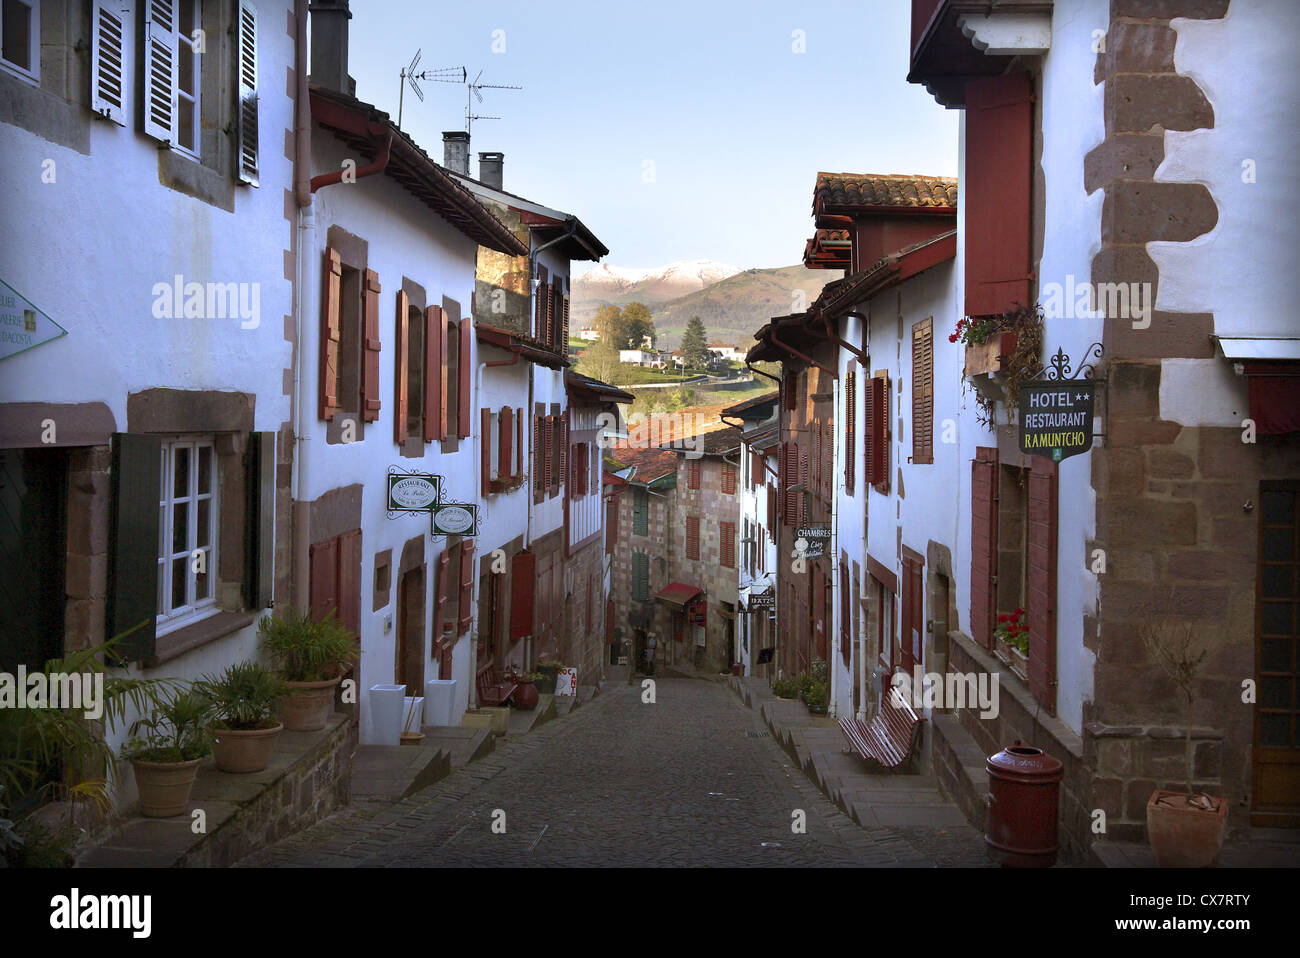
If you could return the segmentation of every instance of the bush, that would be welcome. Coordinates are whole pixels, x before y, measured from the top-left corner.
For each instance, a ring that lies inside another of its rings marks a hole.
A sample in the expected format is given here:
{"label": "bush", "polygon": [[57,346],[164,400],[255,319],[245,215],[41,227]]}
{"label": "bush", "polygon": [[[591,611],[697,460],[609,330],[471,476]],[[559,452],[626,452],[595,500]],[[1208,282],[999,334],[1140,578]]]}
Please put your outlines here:
{"label": "bush", "polygon": [[773,692],[778,698],[789,699],[794,699],[798,697],[802,691],[800,681],[801,678],[778,678],[772,682],[772,688]]}
{"label": "bush", "polygon": [[256,662],[246,661],[229,667],[220,678],[205,677],[196,685],[211,703],[211,714],[218,727],[237,730],[249,730],[271,728],[277,724],[272,717],[276,702],[290,690],[285,680]]}
{"label": "bush", "polygon": [[339,623],[333,610],[322,620],[314,621],[309,613],[290,611],[282,618],[266,615],[259,622],[259,633],[283,677],[289,682],[316,682],[334,679],[344,673],[356,661],[357,644],[351,632]]}

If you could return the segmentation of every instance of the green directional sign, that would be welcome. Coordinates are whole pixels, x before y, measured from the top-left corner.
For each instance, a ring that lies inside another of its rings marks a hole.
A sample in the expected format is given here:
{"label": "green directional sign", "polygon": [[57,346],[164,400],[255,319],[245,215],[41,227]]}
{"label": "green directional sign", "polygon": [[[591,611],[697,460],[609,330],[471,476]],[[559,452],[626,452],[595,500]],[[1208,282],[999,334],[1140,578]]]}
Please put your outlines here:
{"label": "green directional sign", "polygon": [[0,359],[5,359],[65,335],[67,331],[4,281],[0,279]]}

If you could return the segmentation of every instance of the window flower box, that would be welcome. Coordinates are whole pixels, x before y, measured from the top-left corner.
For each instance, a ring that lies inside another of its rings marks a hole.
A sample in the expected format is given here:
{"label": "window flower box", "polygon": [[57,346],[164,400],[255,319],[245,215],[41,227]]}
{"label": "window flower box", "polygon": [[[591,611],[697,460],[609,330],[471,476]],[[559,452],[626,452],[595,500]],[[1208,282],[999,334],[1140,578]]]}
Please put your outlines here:
{"label": "window flower box", "polygon": [[1017,334],[1013,332],[992,333],[983,344],[968,344],[965,348],[964,376],[969,377],[999,373],[1005,371],[1008,358],[1014,355],[1017,341]]}

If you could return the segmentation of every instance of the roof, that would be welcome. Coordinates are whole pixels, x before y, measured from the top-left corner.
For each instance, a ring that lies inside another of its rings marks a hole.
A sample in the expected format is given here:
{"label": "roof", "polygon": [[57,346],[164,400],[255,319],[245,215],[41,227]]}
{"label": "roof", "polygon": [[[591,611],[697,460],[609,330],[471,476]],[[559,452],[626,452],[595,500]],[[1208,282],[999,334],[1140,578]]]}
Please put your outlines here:
{"label": "roof", "polygon": [[956,178],[909,174],[862,174],[818,172],[814,194],[814,213],[831,212],[848,208],[869,208],[928,209],[955,211],[958,199]]}
{"label": "roof", "polygon": [[623,444],[614,444],[607,452],[608,456],[626,468],[630,467],[631,471],[627,476],[627,481],[646,484],[667,475],[676,473],[678,466],[678,454],[674,450]]}
{"label": "roof", "polygon": [[774,390],[750,399],[734,404],[723,409],[722,414],[729,416],[739,416],[744,419],[744,412],[759,410],[761,407],[775,403],[779,398],[779,390]]}
{"label": "roof", "polygon": [[805,267],[811,269],[839,269],[848,268],[851,262],[852,244],[849,229],[816,229],[814,236],[806,242],[803,260]]}
{"label": "roof", "polygon": [[553,369],[561,369],[567,367],[567,360],[559,353],[537,340],[513,331],[502,329],[483,323],[474,323],[475,336],[479,341],[517,353],[532,362]]}
{"label": "roof", "polygon": [[565,375],[566,390],[575,396],[601,403],[632,403],[635,398],[632,394],[601,381],[569,369]]}
{"label": "roof", "polygon": [[405,133],[390,120],[389,115],[371,105],[341,92],[311,85],[310,94],[312,120],[368,160],[374,159],[381,150],[381,140],[391,135],[392,139],[389,160],[383,172],[469,238],[481,245],[507,254],[526,255],[530,250],[512,231],[486,208],[448,171],[436,163]]}
{"label": "roof", "polygon": [[743,442],[757,452],[765,454],[778,447],[780,427],[779,423],[769,423],[746,431],[743,435]]}
{"label": "roof", "polygon": [[559,245],[571,260],[585,260],[596,261],[609,253],[608,249],[580,219],[573,215],[549,207],[449,169],[448,174],[454,177],[470,192],[488,197],[521,213],[522,222],[543,242],[567,235],[571,226],[573,231],[572,239]]}
{"label": "roof", "polygon": [[679,582],[672,582],[656,593],[655,598],[676,606],[683,607],[696,598],[703,591],[697,586]]}

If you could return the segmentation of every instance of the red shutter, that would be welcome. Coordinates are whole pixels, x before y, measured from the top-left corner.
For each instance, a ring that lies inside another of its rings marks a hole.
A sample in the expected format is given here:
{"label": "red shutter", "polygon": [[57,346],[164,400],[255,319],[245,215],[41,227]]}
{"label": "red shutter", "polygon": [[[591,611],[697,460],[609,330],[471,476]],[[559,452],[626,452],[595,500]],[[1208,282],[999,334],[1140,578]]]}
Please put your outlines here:
{"label": "red shutter", "polygon": [[548,283],[543,287],[545,295],[545,303],[544,342],[549,346],[554,346],[555,327],[554,292],[554,284]]}
{"label": "red shutter", "polygon": [[381,401],[379,396],[380,380],[379,354],[381,349],[379,314],[379,295],[381,288],[376,271],[366,269],[365,274],[364,311],[364,352],[362,378],[363,420],[368,422],[378,420]]}
{"label": "red shutter", "polygon": [[425,384],[423,437],[425,441],[440,441],[446,438],[447,412],[447,371],[446,364],[448,332],[446,313],[438,306],[429,306],[425,312]]}
{"label": "red shutter", "polygon": [[481,461],[480,479],[481,495],[485,498],[491,491],[492,483],[491,466],[492,411],[483,407],[480,411],[480,439]]}
{"label": "red shutter", "polygon": [[544,416],[537,412],[533,417],[533,427],[531,440],[532,452],[531,456],[533,485],[535,496],[539,497],[544,492],[546,483],[544,467],[545,459],[544,430]]}
{"label": "red shutter", "polygon": [[913,462],[919,464],[933,464],[933,353],[932,318],[928,318],[912,326],[912,410],[911,427],[913,443]]}
{"label": "red shutter", "polygon": [[[446,612],[451,590],[450,561],[450,549],[444,549],[437,561],[435,573],[435,595],[433,627],[434,648],[454,642],[455,633],[452,629],[449,636],[446,632]],[[450,677],[443,674],[443,678]]]}
{"label": "red shutter", "polygon": [[768,483],[765,485],[768,510],[767,511],[767,518],[768,532],[775,543],[777,535],[776,528],[778,523],[777,508],[777,503],[778,499],[776,487]]}
{"label": "red shutter", "polygon": [[821,471],[823,498],[829,501],[833,498],[833,453],[834,443],[833,420],[828,419],[823,426],[824,434],[822,444],[822,464]]}
{"label": "red shutter", "polygon": [[808,492],[810,488],[809,473],[809,459],[807,454],[800,454],[799,461],[798,484],[802,486],[805,491],[798,494],[798,525],[806,525],[808,520]]}
{"label": "red shutter", "polygon": [[518,459],[517,464],[512,464],[514,468],[511,474],[512,479],[523,474],[526,470],[524,444],[524,411],[523,407],[517,407],[515,411],[514,423],[515,431],[515,439],[514,448]]}
{"label": "red shutter", "polygon": [[410,339],[409,332],[409,300],[405,291],[399,290],[396,295],[395,340],[396,365],[395,376],[394,429],[394,440],[400,446],[407,438],[407,422],[409,413],[408,400],[409,385],[408,380]]}
{"label": "red shutter", "polygon": [[1056,661],[1057,499],[1057,465],[1044,457],[1033,455],[1027,484],[1028,498],[1028,547],[1026,602],[1028,617],[1030,644],[1028,660],[1028,679],[1031,693],[1052,715],[1056,715]]}
{"label": "red shutter", "polygon": [[839,570],[840,574],[839,583],[841,600],[840,601],[840,640],[842,660],[847,667],[851,664],[851,606],[847,565],[841,560]]}
{"label": "red shutter", "polygon": [[458,433],[460,438],[468,438],[472,435],[471,418],[471,384],[473,372],[473,364],[471,358],[471,346],[473,338],[472,317],[466,316],[462,318],[458,327],[459,335],[458,368]]}
{"label": "red shutter", "polygon": [[535,596],[536,557],[534,553],[527,551],[518,552],[512,559],[511,570],[511,589],[510,638],[514,640],[532,634]]}
{"label": "red shutter", "polygon": [[361,530],[357,529],[339,536],[339,621],[359,639],[361,602]]}
{"label": "red shutter", "polygon": [[699,542],[700,519],[696,516],[688,516],[686,520],[686,558],[697,561],[700,557]]}
{"label": "red shutter", "polygon": [[811,438],[812,447],[811,456],[811,481],[813,489],[820,495],[821,491],[821,472],[823,437],[822,427],[820,418],[814,418],[811,429],[812,433]]}
{"label": "red shutter", "polygon": [[971,635],[974,640],[987,648],[994,648],[993,620],[994,612],[993,587],[996,568],[995,559],[997,552],[997,500],[998,454],[995,448],[977,447],[976,456],[972,463],[971,499],[972,503],[971,564]]}
{"label": "red shutter", "polygon": [[793,526],[798,525],[801,494],[793,489],[799,482],[799,458],[798,443],[789,439],[784,445],[785,460],[783,481],[784,485],[784,521],[786,525]]}
{"label": "red shutter", "polygon": [[866,381],[864,393],[865,406],[864,427],[864,437],[865,481],[869,484],[877,484],[886,481],[887,460],[886,433],[888,409],[884,378],[872,377]]}
{"label": "red shutter", "polygon": [[734,495],[736,491],[736,476],[735,467],[728,464],[724,463],[722,467],[721,490],[723,494]]}
{"label": "red shutter", "polygon": [[568,424],[567,411],[560,415],[559,422],[559,428],[556,436],[557,444],[557,468],[555,482],[557,492],[563,492],[567,485],[568,453],[569,449],[568,440]]}
{"label": "red shutter", "polygon": [[721,566],[727,568],[734,568],[736,564],[735,522],[722,522],[719,525],[720,539]]}
{"label": "red shutter", "polygon": [[538,265],[538,283],[535,294],[535,338],[542,342],[546,342],[546,317],[547,311],[546,302],[548,295],[548,272],[546,267]]}
{"label": "red shutter", "polygon": [[[514,434],[513,412],[510,406],[503,406],[499,413],[498,462],[497,477],[500,482],[505,483],[514,478],[512,441]],[[485,433],[484,442],[489,439],[490,435]]]}
{"label": "red shutter", "polygon": [[1030,304],[1032,155],[1033,94],[1031,77],[1026,72],[967,81],[966,90],[966,166],[963,186],[966,314],[972,316],[1002,313],[1017,303]]}
{"label": "red shutter", "polygon": [[310,582],[310,606],[312,618],[317,621],[323,620],[332,612],[338,614],[339,607],[338,584],[338,538],[333,538],[311,545],[309,550]]}
{"label": "red shutter", "polygon": [[845,491],[848,496],[853,497],[855,484],[856,446],[855,436],[856,430],[856,371],[851,371],[846,374],[845,385]]}
{"label": "red shutter", "polygon": [[561,335],[561,352],[567,356],[568,352],[569,331],[570,298],[567,289],[568,283],[566,279],[564,283],[565,291],[562,297],[562,312]]}
{"label": "red shutter", "polygon": [[325,251],[324,284],[321,318],[321,336],[319,406],[320,418],[332,422],[338,407],[337,385],[340,343],[340,315],[342,266],[339,252],[328,247]]}
{"label": "red shutter", "polygon": [[618,538],[619,532],[618,518],[619,514],[619,501],[617,497],[612,497],[606,501],[606,531],[605,554],[609,555],[613,554],[613,547]]}
{"label": "red shutter", "polygon": [[554,436],[555,425],[553,416],[545,416],[543,432],[543,450],[542,455],[543,489],[548,496],[553,488]]}
{"label": "red shutter", "polygon": [[688,488],[692,490],[697,490],[701,488],[701,477],[702,471],[701,462],[698,460],[691,460],[688,464]]}
{"label": "red shutter", "polygon": [[474,576],[474,565],[473,561],[474,539],[464,539],[460,547],[460,576],[458,601],[459,609],[458,634],[464,634],[468,631],[473,620],[473,604],[472,599]]}

